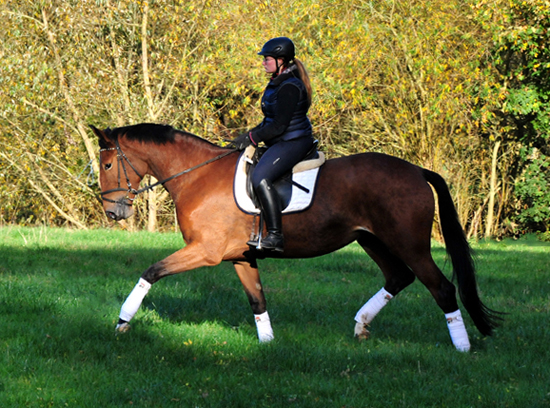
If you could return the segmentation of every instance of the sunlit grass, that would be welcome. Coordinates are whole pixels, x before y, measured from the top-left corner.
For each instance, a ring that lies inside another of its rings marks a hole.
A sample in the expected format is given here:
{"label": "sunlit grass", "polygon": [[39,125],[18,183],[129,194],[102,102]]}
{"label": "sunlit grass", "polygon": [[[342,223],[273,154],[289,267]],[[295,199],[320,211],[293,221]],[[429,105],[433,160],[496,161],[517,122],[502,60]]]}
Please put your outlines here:
{"label": "sunlit grass", "polygon": [[[417,281],[391,302],[371,325],[372,339],[358,344],[353,337],[353,317],[362,304],[383,285],[383,277],[375,265],[356,244],[323,258],[307,260],[261,260],[260,267],[276,338],[271,344],[258,344],[250,306],[230,263],[167,278],[155,284],[132,322],[132,331],[115,337],[114,328],[121,305],[146,267],[180,248],[183,242],[178,234],[129,233],[122,231],[69,231],[57,229],[2,228],[0,234],[0,407],[288,407],[471,407],[542,407],[550,405],[549,332],[547,320],[550,304],[549,245],[532,240],[474,243],[478,261],[478,281],[484,302],[492,308],[510,313],[494,337],[482,338],[466,316],[473,349],[468,355],[456,352],[450,342],[443,315],[425,288]],[[434,243],[435,260],[450,275],[443,246]]]}

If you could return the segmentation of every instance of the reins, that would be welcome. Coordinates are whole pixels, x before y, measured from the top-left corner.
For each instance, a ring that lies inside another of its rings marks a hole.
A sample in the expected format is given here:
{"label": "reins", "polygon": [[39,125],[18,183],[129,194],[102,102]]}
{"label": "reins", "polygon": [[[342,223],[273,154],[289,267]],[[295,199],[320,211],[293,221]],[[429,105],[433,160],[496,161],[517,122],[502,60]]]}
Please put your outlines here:
{"label": "reins", "polygon": [[204,162],[185,170],[175,174],[163,180],[158,181],[143,188],[139,190],[135,193],[138,194],[153,188],[158,185],[163,184],[173,179],[185,174],[216,161],[221,159],[224,157],[237,151],[236,149],[232,149]]}
{"label": "reins", "polygon": [[[164,185],[165,183],[183,175],[221,159],[237,151],[237,149],[231,149],[217,156],[199,164],[175,174],[164,179],[148,185],[142,188],[137,190],[132,187],[124,162],[125,160],[133,171],[143,180],[143,176],[136,169],[122,150],[117,139],[115,142],[116,147],[100,149],[100,152],[104,151],[113,150],[117,150],[118,188],[102,191],[100,194],[102,200],[114,203],[120,203],[131,206],[131,204],[124,201],[125,200],[134,201],[136,196],[159,185]],[[131,198],[127,195],[125,197],[115,201],[104,197],[105,195],[120,191],[124,191],[135,196]],[[120,171],[120,167],[122,167],[127,185],[126,189],[121,186]]]}

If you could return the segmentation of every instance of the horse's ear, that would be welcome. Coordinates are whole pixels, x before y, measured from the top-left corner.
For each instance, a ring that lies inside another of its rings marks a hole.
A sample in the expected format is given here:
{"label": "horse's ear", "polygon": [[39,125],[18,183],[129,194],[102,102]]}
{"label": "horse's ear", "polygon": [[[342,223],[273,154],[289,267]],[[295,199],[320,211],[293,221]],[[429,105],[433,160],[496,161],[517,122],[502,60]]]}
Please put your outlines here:
{"label": "horse's ear", "polygon": [[108,128],[104,130],[101,130],[92,125],[89,125],[89,126],[97,137],[98,137],[98,140],[100,148],[108,148],[111,143],[112,146],[112,141],[110,136],[111,134],[111,130],[112,129]]}
{"label": "horse's ear", "polygon": [[106,138],[106,136],[103,131],[102,131],[98,129],[93,125],[90,124],[89,126],[97,137],[101,140],[103,139],[104,141]]}

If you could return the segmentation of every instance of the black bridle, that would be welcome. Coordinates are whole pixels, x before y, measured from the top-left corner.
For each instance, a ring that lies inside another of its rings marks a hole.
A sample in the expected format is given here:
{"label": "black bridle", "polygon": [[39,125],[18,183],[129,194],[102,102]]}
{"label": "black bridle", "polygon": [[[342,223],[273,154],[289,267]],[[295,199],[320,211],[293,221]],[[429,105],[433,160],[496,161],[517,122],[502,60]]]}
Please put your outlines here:
{"label": "black bridle", "polygon": [[[133,188],[124,162],[126,162],[141,180],[143,177],[136,169],[122,150],[117,139],[115,142],[115,147],[100,149],[100,152],[105,151],[116,150],[117,154],[118,188],[100,192],[101,200],[117,204],[122,204],[131,206],[137,195],[169,181],[211,163],[221,159],[237,151],[236,149],[229,150],[211,159],[173,175],[169,177],[151,184],[137,190]],[[122,191],[127,192],[126,196],[116,201],[105,197],[104,196],[108,194]],[[127,188],[121,187],[121,166],[126,180]],[[131,193],[133,197],[128,197]]]}

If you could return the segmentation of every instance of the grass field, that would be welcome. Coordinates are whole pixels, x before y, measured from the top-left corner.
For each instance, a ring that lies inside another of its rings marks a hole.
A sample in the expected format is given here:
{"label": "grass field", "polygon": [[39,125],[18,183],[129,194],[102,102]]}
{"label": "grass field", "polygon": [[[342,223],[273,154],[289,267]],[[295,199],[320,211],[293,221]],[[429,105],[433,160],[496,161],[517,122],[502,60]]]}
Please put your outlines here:
{"label": "grass field", "polygon": [[[383,277],[373,262],[355,245],[321,258],[306,260],[261,260],[260,267],[276,339],[270,344],[258,344],[252,314],[239,281],[230,263],[164,279],[154,285],[132,323],[132,331],[115,337],[114,328],[121,305],[146,267],[181,247],[179,234],[130,233],[116,230],[75,231],[61,229],[0,227],[0,407],[356,407],[550,407],[550,246],[530,238],[514,241],[475,243],[481,297],[489,307],[509,313],[501,328],[490,338],[482,338],[466,315],[466,323],[472,344],[471,353],[457,353],[450,341],[443,315],[425,288],[417,281],[390,303],[373,322],[370,341],[359,343],[353,339],[354,313],[383,285]],[[434,257],[449,277],[450,270],[443,247],[434,243]]]}

